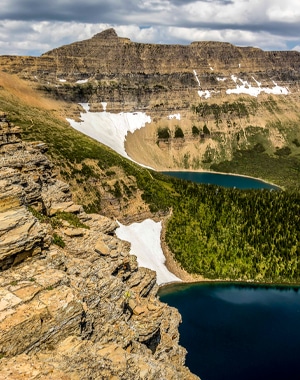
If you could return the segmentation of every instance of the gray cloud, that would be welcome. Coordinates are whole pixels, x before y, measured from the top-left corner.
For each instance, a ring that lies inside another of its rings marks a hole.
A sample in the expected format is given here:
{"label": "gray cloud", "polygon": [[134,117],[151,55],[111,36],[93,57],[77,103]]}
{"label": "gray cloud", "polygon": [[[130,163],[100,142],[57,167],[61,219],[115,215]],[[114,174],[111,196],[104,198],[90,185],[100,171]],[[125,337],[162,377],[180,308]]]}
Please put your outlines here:
{"label": "gray cloud", "polygon": [[[48,20],[53,21],[69,21],[88,22],[92,23],[106,20],[111,21],[117,17],[119,12],[123,10],[125,12],[124,2],[118,1],[101,1],[87,0],[83,1],[73,0],[72,2],[68,0],[53,0],[49,1],[31,0],[13,0],[1,0],[5,2],[1,7],[1,12],[0,17],[3,19],[13,20],[42,21]],[[129,7],[131,2],[129,1]]]}

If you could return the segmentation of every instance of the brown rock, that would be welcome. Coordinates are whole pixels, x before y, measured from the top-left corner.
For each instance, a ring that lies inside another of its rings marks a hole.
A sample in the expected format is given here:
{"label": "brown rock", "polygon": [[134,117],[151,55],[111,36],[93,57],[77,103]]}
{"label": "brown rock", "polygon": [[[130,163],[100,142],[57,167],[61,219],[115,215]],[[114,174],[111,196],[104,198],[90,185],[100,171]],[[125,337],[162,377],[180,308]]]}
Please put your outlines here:
{"label": "brown rock", "polygon": [[99,239],[96,243],[95,247],[95,251],[100,254],[106,256],[110,254],[110,250],[108,246],[104,243],[102,239]]}

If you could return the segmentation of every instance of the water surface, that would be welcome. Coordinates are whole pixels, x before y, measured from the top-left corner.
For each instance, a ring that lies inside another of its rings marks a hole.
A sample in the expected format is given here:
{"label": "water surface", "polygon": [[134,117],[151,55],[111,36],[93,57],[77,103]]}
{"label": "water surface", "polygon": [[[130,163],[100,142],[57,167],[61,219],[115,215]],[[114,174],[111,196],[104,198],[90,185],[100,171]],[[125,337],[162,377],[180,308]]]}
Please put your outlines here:
{"label": "water surface", "polygon": [[207,184],[211,184],[225,187],[229,187],[241,189],[280,189],[276,186],[268,183],[258,179],[250,177],[246,177],[237,175],[230,174],[226,174],[207,172],[176,171],[171,172],[162,172],[165,174],[182,179],[189,180],[193,182]]}
{"label": "water surface", "polygon": [[282,288],[225,284],[213,284],[180,284],[164,287],[160,292],[161,300],[178,309],[182,316],[183,322],[180,326],[180,344],[188,350],[186,365],[203,380],[287,380],[300,378],[300,291],[296,288]]}

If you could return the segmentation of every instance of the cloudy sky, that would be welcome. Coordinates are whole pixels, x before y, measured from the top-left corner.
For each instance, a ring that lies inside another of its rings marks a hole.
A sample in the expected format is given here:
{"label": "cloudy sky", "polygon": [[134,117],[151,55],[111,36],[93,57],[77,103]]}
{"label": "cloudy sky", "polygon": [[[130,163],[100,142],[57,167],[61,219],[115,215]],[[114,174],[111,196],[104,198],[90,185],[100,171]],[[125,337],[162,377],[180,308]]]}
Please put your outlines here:
{"label": "cloudy sky", "polygon": [[10,54],[17,55],[39,55],[53,48],[76,41],[86,39],[110,27],[114,27],[119,36],[127,37],[136,42],[183,44],[188,44],[193,41],[209,40],[229,42],[241,46],[254,46],[267,50],[300,50],[300,7],[299,0],[139,0],[1,0],[0,17],[0,55]]}

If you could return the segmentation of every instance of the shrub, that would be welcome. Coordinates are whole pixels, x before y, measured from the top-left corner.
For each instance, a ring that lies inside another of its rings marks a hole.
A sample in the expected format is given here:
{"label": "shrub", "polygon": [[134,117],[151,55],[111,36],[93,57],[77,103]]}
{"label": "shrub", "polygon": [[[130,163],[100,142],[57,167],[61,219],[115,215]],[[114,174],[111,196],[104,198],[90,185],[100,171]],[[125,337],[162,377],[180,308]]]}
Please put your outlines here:
{"label": "shrub", "polygon": [[208,125],[204,124],[203,129],[203,133],[207,135],[210,135],[210,131],[207,126]]}
{"label": "shrub", "polygon": [[291,154],[291,149],[288,147],[284,147],[282,148],[278,148],[275,153],[275,155],[277,155],[281,157],[283,156],[287,156]]}
{"label": "shrub", "polygon": [[65,246],[65,243],[62,238],[62,237],[58,235],[55,233],[53,234],[52,243],[57,245],[62,248],[66,247]]}
{"label": "shrub", "polygon": [[89,229],[89,226],[81,222],[78,216],[72,213],[66,212],[58,212],[56,216],[56,218],[61,219],[66,221],[71,225],[77,228],[84,228]]}
{"label": "shrub", "polygon": [[192,125],[192,133],[194,137],[199,136],[200,132],[198,128],[194,125],[193,127]]}
{"label": "shrub", "polygon": [[159,127],[157,132],[158,138],[165,139],[171,138],[170,137],[170,131],[168,127],[164,127],[164,128]]}
{"label": "shrub", "polygon": [[176,126],[175,129],[175,138],[184,138],[184,134],[182,130],[179,126]]}

